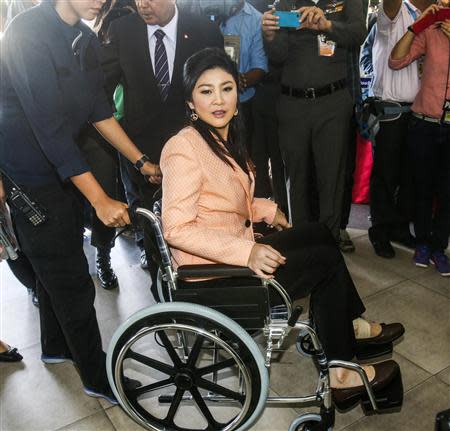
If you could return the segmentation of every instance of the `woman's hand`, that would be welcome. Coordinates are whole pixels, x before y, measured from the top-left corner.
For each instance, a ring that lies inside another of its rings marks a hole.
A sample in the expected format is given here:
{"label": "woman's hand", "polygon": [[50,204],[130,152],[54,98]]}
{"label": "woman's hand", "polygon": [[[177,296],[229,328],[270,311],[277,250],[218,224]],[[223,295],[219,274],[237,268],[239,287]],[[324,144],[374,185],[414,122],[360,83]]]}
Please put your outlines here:
{"label": "woman's hand", "polygon": [[264,13],[262,17],[262,29],[263,35],[266,40],[270,42],[275,38],[276,32],[280,29],[279,22],[279,17],[274,15],[276,9],[272,7],[272,9]]}
{"label": "woman's hand", "polygon": [[450,20],[445,20],[445,21],[441,23],[440,27],[443,32],[447,37],[449,40],[450,38]]}
{"label": "woman's hand", "polygon": [[98,202],[96,202],[93,206],[96,212],[97,216],[106,226],[111,227],[122,227],[126,225],[131,223],[127,209],[129,208],[125,203],[118,201],[112,199],[106,196]]}
{"label": "woman's hand", "polygon": [[437,13],[442,7],[435,4],[432,4],[422,12],[416,20],[416,22],[420,21],[428,15]]}
{"label": "woman's hand", "polygon": [[150,162],[145,162],[140,171],[143,175],[147,177],[149,182],[155,184],[160,184],[162,180],[162,173],[159,166]]}
{"label": "woman's hand", "polygon": [[300,24],[301,22],[301,28],[328,32],[331,30],[332,24],[330,20],[326,19],[325,15],[323,10],[315,6],[310,7],[301,7],[298,11],[301,15]]}
{"label": "woman's hand", "polygon": [[255,272],[259,277],[266,279],[270,279],[274,278],[272,274],[275,272],[280,265],[284,265],[287,259],[276,250],[268,245],[263,244],[255,243],[251,251],[247,266]]}
{"label": "woman's hand", "polygon": [[274,219],[272,223],[272,226],[279,231],[290,228],[292,227],[287,220],[285,214],[278,208],[277,207],[276,213]]}

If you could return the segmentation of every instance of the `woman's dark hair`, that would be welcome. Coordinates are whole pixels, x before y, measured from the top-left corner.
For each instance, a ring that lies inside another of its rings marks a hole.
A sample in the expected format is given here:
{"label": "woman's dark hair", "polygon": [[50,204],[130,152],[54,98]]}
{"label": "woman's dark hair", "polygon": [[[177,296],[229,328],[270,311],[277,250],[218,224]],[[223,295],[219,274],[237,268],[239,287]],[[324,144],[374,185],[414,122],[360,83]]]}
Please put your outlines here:
{"label": "woman's dark hair", "polygon": [[[249,159],[244,140],[244,126],[242,122],[240,113],[232,118],[229,125],[228,138],[226,142],[215,129],[210,125],[199,119],[195,121],[190,120],[191,111],[187,105],[187,115],[190,121],[191,126],[195,128],[205,140],[211,149],[219,158],[232,167],[234,167],[228,158],[230,157],[249,175]],[[203,73],[209,70],[216,69],[220,69],[230,74],[238,87],[239,83],[239,75],[235,64],[227,54],[222,50],[218,48],[205,48],[190,57],[185,63],[183,73],[183,80],[185,96],[185,101],[192,101],[192,94],[198,80]],[[219,140],[223,144],[223,148],[217,141]]]}

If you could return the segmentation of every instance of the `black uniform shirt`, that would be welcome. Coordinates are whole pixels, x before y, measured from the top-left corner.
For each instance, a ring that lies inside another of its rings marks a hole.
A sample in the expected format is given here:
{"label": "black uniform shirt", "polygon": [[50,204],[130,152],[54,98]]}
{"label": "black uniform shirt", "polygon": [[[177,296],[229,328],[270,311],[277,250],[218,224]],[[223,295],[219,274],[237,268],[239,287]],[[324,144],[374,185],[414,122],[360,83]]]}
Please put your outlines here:
{"label": "black uniform shirt", "polygon": [[8,27],[1,42],[2,54],[0,69],[1,78],[0,99],[0,167],[19,184],[27,186],[42,186],[90,171],[74,140],[87,121],[94,122],[112,117],[112,110],[103,89],[103,75],[98,59],[99,45],[95,34],[81,22],[72,27],[61,19],[55,10],[51,1],[44,0],[41,4],[17,16]]}
{"label": "black uniform shirt", "polygon": [[[307,29],[292,30],[280,29],[272,42],[265,44],[269,59],[278,63],[283,63],[282,84],[302,89],[313,88],[318,88],[347,77],[347,49],[353,47],[359,47],[363,42],[367,33],[361,0],[319,0],[316,6],[329,13],[326,17],[333,22],[332,32],[326,34],[328,38],[336,43],[335,53],[332,57],[319,56],[318,39],[319,32]],[[304,6],[315,6],[314,2],[310,0],[295,0],[281,3],[285,6],[279,9],[289,10],[293,6],[297,9]]]}

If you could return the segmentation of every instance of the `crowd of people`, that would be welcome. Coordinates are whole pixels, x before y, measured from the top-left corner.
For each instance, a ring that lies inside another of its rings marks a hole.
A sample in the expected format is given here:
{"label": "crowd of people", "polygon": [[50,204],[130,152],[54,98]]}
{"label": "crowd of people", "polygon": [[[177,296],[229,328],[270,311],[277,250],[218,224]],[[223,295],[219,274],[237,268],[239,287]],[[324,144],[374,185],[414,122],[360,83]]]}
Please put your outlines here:
{"label": "crowd of people", "polygon": [[[222,263],[249,267],[261,278],[277,277],[294,299],[309,295],[317,330],[328,359],[353,360],[358,347],[375,341],[392,342],[401,337],[405,328],[399,323],[384,325],[368,322],[362,316],[365,310],[340,252],[356,250],[346,230],[350,212],[357,130],[367,109],[376,117],[370,211],[372,224],[368,234],[377,256],[394,258],[393,240],[415,250],[414,264],[425,267],[434,262],[440,275],[450,276],[450,265],[446,252],[450,231],[450,19],[444,4],[425,0],[384,0],[379,6],[375,24],[367,37],[368,0],[351,0],[329,3],[325,0],[281,0],[269,9],[265,0],[231,0],[216,2],[161,0],[46,0],[18,14],[7,24],[1,41],[0,202],[8,202],[20,250],[19,258],[10,264],[13,272],[35,295],[40,314],[42,359],[46,363],[75,362],[86,394],[116,402],[109,386],[94,303],[95,289],[82,247],[86,205],[90,208],[91,244],[97,249],[97,273],[102,289],[115,289],[119,284],[109,258],[116,229],[131,224],[127,207],[142,206],[152,209],[162,183],[162,219],[165,237],[171,248],[175,266],[196,263]],[[336,368],[330,373],[335,402],[342,405],[361,397],[364,390],[357,372]],[[155,299],[157,270],[150,227],[136,228],[136,242],[141,248],[141,266],[149,270]],[[394,360],[364,366],[374,390],[385,388],[399,371]],[[363,104],[360,75],[360,46],[365,43],[361,63],[374,72],[369,92],[374,96]],[[43,215],[41,221],[30,220],[30,211],[12,197],[20,188]],[[294,10],[299,14],[298,25],[286,28],[276,12]],[[16,349],[0,343],[0,360],[22,360]],[[209,280],[195,283],[207,286],[223,281]],[[95,21],[96,33],[82,21]],[[129,379],[124,385],[134,387],[141,383]]]}

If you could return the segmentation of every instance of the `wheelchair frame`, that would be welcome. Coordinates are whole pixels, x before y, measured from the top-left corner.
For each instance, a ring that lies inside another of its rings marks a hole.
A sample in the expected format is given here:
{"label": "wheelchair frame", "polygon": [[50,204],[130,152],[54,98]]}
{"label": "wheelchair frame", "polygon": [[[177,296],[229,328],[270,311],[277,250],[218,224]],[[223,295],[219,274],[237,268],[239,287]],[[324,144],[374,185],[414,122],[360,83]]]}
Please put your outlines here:
{"label": "wheelchair frame", "polygon": [[[315,393],[309,395],[296,397],[290,396],[266,396],[266,405],[285,405],[303,407],[314,405],[320,407],[320,415],[311,413],[300,415],[292,423],[288,431],[305,430],[319,430],[328,431],[334,428],[335,407],[333,404],[329,373],[329,368],[340,367],[355,371],[360,375],[367,392],[368,401],[367,406],[369,411],[378,412],[377,402],[364,369],[359,364],[338,360],[328,361],[325,355],[316,332],[309,320],[298,320],[301,313],[301,308],[293,309],[291,299],[283,287],[274,279],[261,280],[264,287],[273,288],[282,298],[285,307],[278,307],[277,312],[268,314],[263,331],[266,341],[264,360],[265,368],[270,369],[273,352],[281,350],[284,341],[291,329],[309,335],[314,349],[313,358],[318,368],[318,380]],[[155,204],[155,213],[143,208],[137,208],[136,213],[146,218],[152,225],[161,259],[161,266],[158,275],[158,291],[160,298],[164,298],[164,284],[166,284],[169,297],[169,303],[172,303],[173,292],[177,290],[177,282],[184,267],[174,270],[171,259],[170,251],[163,235],[158,206]],[[152,430],[160,430],[151,425],[142,423],[142,418],[134,412],[127,400],[126,390],[121,382],[122,362],[127,348],[136,337],[142,336],[142,331],[159,331],[158,327],[144,328],[121,348],[119,356],[115,352],[117,343],[124,330],[120,328],[114,336],[108,351],[108,375],[113,391],[124,409],[132,418]],[[230,276],[230,270],[233,275],[246,276],[250,275],[257,277],[247,268],[234,267],[223,265],[223,276]],[[223,396],[213,395],[210,391],[206,396],[202,395],[203,401],[225,402],[234,401]],[[227,426],[224,431],[235,429],[244,430],[253,423],[235,424],[231,426]],[[214,338],[214,334],[204,335],[213,340],[222,348],[226,348],[218,337]],[[165,326],[161,324],[159,328],[179,329],[176,322]],[[159,398],[160,403],[170,402],[173,398],[169,396],[163,396]],[[248,388],[248,378],[245,374],[238,379]],[[186,347],[186,340],[181,337],[178,341],[178,348]],[[181,399],[185,401],[192,400],[192,395]],[[184,325],[182,329],[190,331],[189,325]],[[188,269],[195,272],[196,266],[192,265]],[[203,264],[200,277],[205,277]],[[198,333],[202,334],[202,328],[195,328]],[[216,351],[214,346],[213,363],[216,357]],[[131,325],[125,322],[126,329]],[[115,353],[118,359],[112,359]],[[216,311],[211,309],[213,313],[221,314]],[[239,365],[240,358],[235,358]]]}

